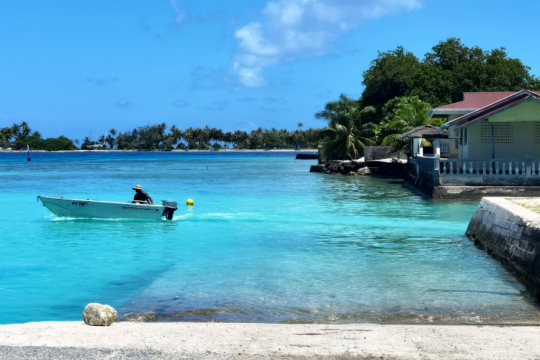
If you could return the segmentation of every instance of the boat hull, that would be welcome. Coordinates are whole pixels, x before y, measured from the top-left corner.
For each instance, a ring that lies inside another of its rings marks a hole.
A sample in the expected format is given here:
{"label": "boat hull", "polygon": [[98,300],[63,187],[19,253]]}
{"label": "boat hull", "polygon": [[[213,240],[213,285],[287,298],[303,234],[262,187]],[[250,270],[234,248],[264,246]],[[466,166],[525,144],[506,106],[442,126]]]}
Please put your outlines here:
{"label": "boat hull", "polygon": [[125,219],[136,219],[159,220],[162,218],[166,207],[159,205],[145,205],[126,203],[110,202],[106,202],[87,200],[58,198],[52,197],[38,196],[38,198],[43,204],[47,208],[54,214],[60,217],[87,218]]}

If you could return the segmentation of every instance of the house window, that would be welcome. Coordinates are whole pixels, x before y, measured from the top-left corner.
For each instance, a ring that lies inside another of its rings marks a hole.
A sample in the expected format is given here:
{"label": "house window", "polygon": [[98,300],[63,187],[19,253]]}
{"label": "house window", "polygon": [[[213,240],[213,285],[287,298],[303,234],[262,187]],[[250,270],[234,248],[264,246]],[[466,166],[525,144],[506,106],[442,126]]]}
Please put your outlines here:
{"label": "house window", "polygon": [[495,145],[496,144],[512,144],[512,123],[510,122],[498,122],[494,124]]}
{"label": "house window", "polygon": [[491,144],[492,131],[491,124],[488,120],[484,120],[481,124],[481,144]]}
{"label": "house window", "polygon": [[535,142],[536,144],[540,144],[540,121],[536,121],[535,124]]}
{"label": "house window", "polygon": [[446,153],[450,152],[450,145],[449,141],[447,141],[441,140],[440,147],[441,145],[441,149],[440,149],[442,153]]}

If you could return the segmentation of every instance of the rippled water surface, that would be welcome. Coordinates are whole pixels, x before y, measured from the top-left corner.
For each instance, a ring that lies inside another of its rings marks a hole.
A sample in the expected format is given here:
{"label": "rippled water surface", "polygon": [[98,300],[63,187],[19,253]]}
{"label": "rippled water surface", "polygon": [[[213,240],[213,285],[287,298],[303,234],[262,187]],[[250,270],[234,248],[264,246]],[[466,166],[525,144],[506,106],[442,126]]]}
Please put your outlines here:
{"label": "rippled water surface", "polygon": [[[116,307],[124,320],[175,321],[321,322],[418,322],[469,323],[534,322],[539,319],[538,307],[528,297],[521,286],[491,258],[477,248],[463,235],[478,202],[434,202],[413,192],[399,180],[364,177],[326,176],[307,172],[313,161],[295,161],[292,153],[180,153],[35,154],[32,162],[26,162],[25,154],[0,154],[0,176],[3,204],[0,208],[0,324],[50,320],[80,320],[83,307],[90,302],[106,303]],[[141,184],[155,200],[176,199],[183,205],[188,197],[196,200],[193,209],[181,205],[173,221],[81,220],[56,218],[35,199],[37,195],[61,196],[97,200],[126,201],[132,198],[134,184]]]}

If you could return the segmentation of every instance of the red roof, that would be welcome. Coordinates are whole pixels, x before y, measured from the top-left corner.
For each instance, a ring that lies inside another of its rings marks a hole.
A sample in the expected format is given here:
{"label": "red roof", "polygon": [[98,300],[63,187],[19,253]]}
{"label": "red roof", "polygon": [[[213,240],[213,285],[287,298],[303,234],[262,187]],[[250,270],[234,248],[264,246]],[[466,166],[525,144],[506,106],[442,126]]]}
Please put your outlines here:
{"label": "red roof", "polygon": [[490,116],[499,112],[520,104],[526,101],[535,101],[540,103],[540,92],[533,92],[529,90],[524,90],[519,92],[512,94],[484,107],[475,110],[452,121],[446,123],[443,127],[446,128],[451,125],[456,125],[457,129],[475,122],[485,119]]}
{"label": "red roof", "polygon": [[479,109],[503,99],[507,97],[517,93],[518,92],[464,92],[464,100],[462,101],[435,108],[437,109]]}

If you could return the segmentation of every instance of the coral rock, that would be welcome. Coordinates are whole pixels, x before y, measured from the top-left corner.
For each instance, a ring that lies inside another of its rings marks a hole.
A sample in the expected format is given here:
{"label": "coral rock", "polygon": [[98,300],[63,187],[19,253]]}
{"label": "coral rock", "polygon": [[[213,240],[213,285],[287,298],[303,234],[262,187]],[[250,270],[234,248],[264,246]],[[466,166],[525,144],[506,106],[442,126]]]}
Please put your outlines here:
{"label": "coral rock", "polygon": [[92,326],[109,326],[114,323],[117,317],[117,311],[109,305],[103,305],[96,303],[92,303],[87,305],[83,312],[83,319],[86,324]]}
{"label": "coral rock", "polygon": [[361,168],[357,173],[362,176],[366,176],[371,175],[371,172],[369,168],[367,167],[363,167],[365,168]]}

